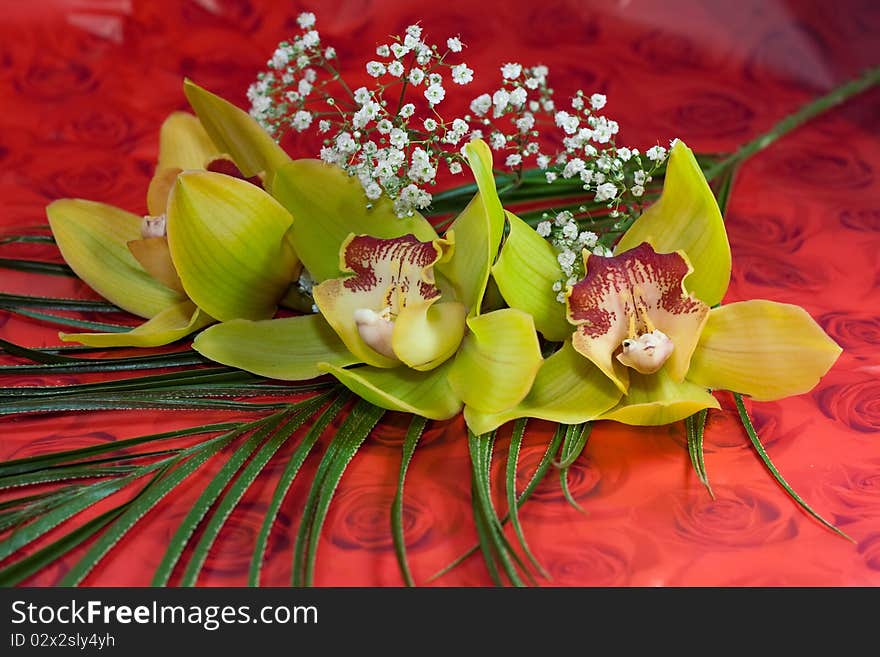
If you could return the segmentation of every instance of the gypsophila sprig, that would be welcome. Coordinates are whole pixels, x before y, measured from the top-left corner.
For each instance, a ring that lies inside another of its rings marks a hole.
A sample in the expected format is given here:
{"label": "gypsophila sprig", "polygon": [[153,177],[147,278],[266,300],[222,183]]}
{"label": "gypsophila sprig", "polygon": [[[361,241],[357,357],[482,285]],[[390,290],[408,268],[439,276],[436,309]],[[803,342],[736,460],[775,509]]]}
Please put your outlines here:
{"label": "gypsophila sprig", "polygon": [[359,179],[369,202],[386,195],[393,200],[396,213],[402,218],[431,205],[432,196],[428,189],[435,184],[438,173],[444,168],[452,174],[461,174],[464,159],[460,151],[471,130],[468,117],[444,117],[440,112],[449,85],[470,85],[475,73],[465,62],[448,60],[465,48],[458,35],[445,39],[445,48],[426,42],[421,25],[410,25],[403,34],[378,45],[363,69],[374,82],[352,90],[334,67],[335,50],[321,46],[314,14],[301,14],[297,21],[302,33],[280,44],[267,64],[268,68],[249,89],[252,116],[279,141],[287,131],[314,131],[324,136],[320,159],[341,167]]}
{"label": "gypsophila sprig", "polygon": [[551,117],[554,109],[553,91],[548,85],[549,68],[542,65],[526,68],[518,63],[509,62],[501,67],[501,86],[491,94],[485,92],[470,103],[470,109],[480,126],[471,134],[472,138],[486,138],[492,149],[503,154],[502,160],[507,168],[519,174],[529,161],[541,157],[538,126],[539,120]]}
{"label": "gypsophila sprig", "polygon": [[618,123],[598,113],[607,103],[606,95],[597,93],[587,96],[579,89],[571,102],[571,111],[563,110],[555,112],[555,125],[562,130],[564,150],[553,159],[542,156],[538,161],[539,167],[546,170],[547,183],[552,183],[560,177],[565,179],[580,178],[584,190],[593,194],[595,202],[605,204],[613,217],[641,213],[640,199],[644,194],[646,185],[665,162],[668,153],[666,148],[656,145],[650,148],[644,155],[637,149],[618,145],[615,138],[619,131]]}

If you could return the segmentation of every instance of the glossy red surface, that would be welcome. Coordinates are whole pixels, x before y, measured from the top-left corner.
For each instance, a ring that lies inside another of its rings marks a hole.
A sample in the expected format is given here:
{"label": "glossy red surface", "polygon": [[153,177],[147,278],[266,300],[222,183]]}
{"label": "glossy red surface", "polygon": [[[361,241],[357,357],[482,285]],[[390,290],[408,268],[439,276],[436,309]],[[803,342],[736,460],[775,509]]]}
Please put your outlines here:
{"label": "glossy red surface", "polygon": [[[880,585],[880,301],[880,181],[880,91],[875,89],[771,146],[748,163],[737,178],[727,218],[734,259],[733,280],[725,301],[763,298],[803,305],[845,350],[835,367],[810,394],[751,407],[769,453],[797,491],[856,540],[850,544],[812,521],[775,485],[749,445],[726,396],[723,411],[711,413],[706,438],[706,464],[718,498],[712,501],[690,468],[682,425],[636,429],[598,422],[586,450],[570,471],[571,490],[587,514],[571,509],[551,476],[521,512],[526,535],[557,585]],[[880,8],[875,2],[576,2],[422,2],[345,0],[300,6],[317,12],[322,39],[337,46],[344,69],[359,71],[375,44],[417,20],[438,40],[460,33],[477,80],[458,101],[490,89],[503,62],[547,63],[559,100],[579,89],[608,93],[607,113],[620,122],[625,142],[644,148],[676,136],[701,152],[730,151],[807,101],[879,62]],[[0,222],[5,233],[45,223],[43,207],[55,198],[79,196],[141,212],[156,153],[159,124],[169,111],[187,107],[180,84],[184,75],[243,106],[245,89],[280,40],[292,32],[296,4],[263,0],[44,0],[4,3],[0,29]],[[324,529],[315,573],[318,585],[400,585],[388,523],[406,420],[399,416],[373,435],[346,473]],[[468,459],[462,422],[433,423],[410,468],[404,514],[411,567],[420,583],[474,543]],[[229,418],[231,412],[117,412],[6,417],[0,425],[0,458],[13,458]],[[91,585],[147,585],[169,539],[205,481],[223,462],[215,458],[186,487],[151,510],[84,582]],[[208,559],[199,585],[242,585],[266,501],[290,451],[284,447],[234,511]],[[261,581],[271,586],[288,584],[297,519],[308,489],[303,475],[283,505]],[[90,296],[86,286],[66,278],[26,276],[2,270],[2,291]],[[31,346],[57,345],[56,328],[0,311],[0,337]],[[550,425],[534,421],[520,463],[521,483],[528,479],[550,434]],[[437,581],[436,585],[485,585],[491,583],[479,555]],[[31,585],[52,585],[74,563],[81,549],[27,580]],[[43,246],[0,246],[0,255],[22,254],[58,261],[57,254]],[[12,380],[15,385],[86,380],[76,375]],[[508,441],[502,436],[495,457],[499,484]],[[304,475],[314,472],[317,461],[309,459]]]}

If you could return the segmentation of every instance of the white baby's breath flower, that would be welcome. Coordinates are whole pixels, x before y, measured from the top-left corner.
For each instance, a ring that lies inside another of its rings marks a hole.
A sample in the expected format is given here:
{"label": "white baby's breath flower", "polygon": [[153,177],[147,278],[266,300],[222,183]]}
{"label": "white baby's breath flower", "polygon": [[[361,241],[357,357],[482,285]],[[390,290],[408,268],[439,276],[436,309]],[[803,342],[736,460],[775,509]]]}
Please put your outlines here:
{"label": "white baby's breath flower", "polygon": [[387,44],[383,44],[376,48],[376,54],[381,57],[389,57],[391,54],[390,48]]}
{"label": "white baby's breath flower", "polygon": [[380,198],[383,192],[382,188],[375,182],[371,182],[364,187],[365,195],[371,200],[376,200]]}
{"label": "white baby's breath flower", "polygon": [[617,196],[618,190],[617,186],[613,183],[609,182],[605,182],[598,185],[596,190],[595,197],[595,202],[602,202],[613,199]]}
{"label": "white baby's breath flower", "polygon": [[462,51],[463,45],[458,37],[452,37],[447,40],[447,46],[450,51],[457,53]]}
{"label": "white baby's breath flower", "polygon": [[376,61],[371,61],[366,64],[366,71],[371,77],[377,78],[385,74],[386,70],[385,65],[380,62]]}
{"label": "white baby's breath flower", "polygon": [[445,90],[440,84],[433,84],[428,87],[424,93],[424,96],[432,107],[440,103],[445,98]]}
{"label": "white baby's breath flower", "polygon": [[312,114],[306,111],[300,110],[295,113],[291,121],[291,125],[298,131],[301,132],[306,129],[311,125],[313,119]]}
{"label": "white baby's breath flower", "polygon": [[597,93],[591,94],[590,101],[591,107],[595,110],[601,110],[606,104],[607,100],[605,95]]}
{"label": "white baby's breath flower", "polygon": [[519,154],[511,154],[506,157],[505,164],[508,167],[516,167],[522,163],[522,156]]}
{"label": "white baby's breath flower", "polygon": [[431,118],[424,119],[423,126],[427,132],[432,132],[437,129],[437,121]]}
{"label": "white baby's breath flower", "polygon": [[423,70],[419,68],[412,68],[408,75],[408,79],[411,84],[415,85],[419,85],[425,78],[425,74]]}
{"label": "white baby's breath flower", "polygon": [[457,161],[453,161],[449,163],[449,170],[451,174],[460,174],[463,169],[461,163]]}
{"label": "white baby's breath flower", "polygon": [[646,157],[650,160],[656,162],[660,162],[665,158],[666,154],[666,150],[663,146],[655,145],[649,149],[646,153]]}
{"label": "white baby's breath flower", "polygon": [[320,37],[318,32],[314,30],[308,32],[303,35],[301,41],[304,47],[308,49],[312,48],[316,46],[320,43]]}
{"label": "white baby's breath flower", "polygon": [[399,128],[393,128],[389,135],[389,143],[397,149],[403,149],[409,142],[409,138],[407,132]]}
{"label": "white baby's breath flower", "polygon": [[488,93],[484,93],[473,100],[470,104],[470,110],[479,116],[484,116],[492,105],[492,98]]}
{"label": "white baby's breath flower", "polygon": [[536,231],[540,237],[547,237],[551,234],[552,226],[550,221],[545,220],[539,223],[536,227]]}
{"label": "white baby's breath flower", "polygon": [[297,18],[297,22],[300,27],[304,29],[310,28],[314,26],[316,22],[316,17],[314,13],[308,12],[304,12],[299,14]]}
{"label": "white baby's breath flower", "polygon": [[401,107],[399,114],[402,118],[409,118],[414,115],[415,108],[414,104],[408,103]]}
{"label": "white baby's breath flower", "polygon": [[336,50],[332,47],[329,47],[325,49],[324,53],[324,57],[329,60],[335,58],[336,54]]}
{"label": "white baby's breath flower", "polygon": [[357,103],[362,106],[366,103],[370,101],[371,95],[367,88],[362,86],[356,89],[353,93],[354,98]]}
{"label": "white baby's breath flower", "polygon": [[522,71],[522,66],[517,63],[508,63],[501,67],[502,76],[506,79],[512,80],[518,78]]}
{"label": "white baby's breath flower", "polygon": [[522,107],[525,103],[527,99],[527,92],[523,87],[518,87],[510,93],[510,99],[509,101],[511,105],[517,108]]}
{"label": "white baby's breath flower", "polygon": [[473,79],[473,70],[468,67],[467,65],[463,63],[452,67],[452,79],[456,84],[463,85],[470,83]]}
{"label": "white baby's breath flower", "polygon": [[387,65],[387,72],[391,75],[395,77],[401,77],[404,72],[404,67],[402,63],[398,60],[394,60]]}
{"label": "white baby's breath flower", "polygon": [[498,117],[502,115],[510,102],[510,93],[504,89],[499,89],[492,94],[492,103],[494,107],[493,116]]}
{"label": "white baby's breath flower", "polygon": [[634,185],[630,190],[634,197],[641,197],[644,193],[645,189],[642,185]]}
{"label": "white baby's breath flower", "polygon": [[597,242],[598,238],[597,234],[591,231],[582,231],[578,237],[580,244],[586,247],[593,247]]}
{"label": "white baby's breath flower", "polygon": [[410,52],[410,49],[401,44],[397,43],[390,44],[391,51],[396,59],[400,59]]}

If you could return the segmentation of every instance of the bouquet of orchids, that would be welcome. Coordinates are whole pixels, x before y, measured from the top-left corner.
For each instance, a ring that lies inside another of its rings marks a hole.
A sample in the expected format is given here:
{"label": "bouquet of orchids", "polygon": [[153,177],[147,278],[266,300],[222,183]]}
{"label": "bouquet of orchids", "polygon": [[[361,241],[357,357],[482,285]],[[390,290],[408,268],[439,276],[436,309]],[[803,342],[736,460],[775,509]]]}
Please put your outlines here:
{"label": "bouquet of orchids", "polygon": [[[516,511],[554,462],[564,471],[582,451],[592,422],[602,419],[636,426],[684,422],[691,462],[708,489],[702,444],[707,413],[720,407],[712,390],[733,391],[745,429],[771,473],[798,503],[831,529],[786,483],[762,448],[742,398],[773,400],[810,391],[842,351],[802,308],[764,299],[721,305],[731,275],[731,255],[722,215],[736,165],[795,125],[878,81],[876,71],[804,109],[796,118],[725,159],[697,156],[680,140],[642,152],[616,144],[617,123],[600,114],[606,97],[577,91],[567,110],[556,109],[546,67],[506,64],[498,91],[474,98],[469,113],[446,121],[439,113],[447,77],[462,86],[474,79],[468,64],[452,62],[464,45],[453,35],[442,49],[427,43],[418,24],[378,49],[365,68],[377,86],[350,90],[334,68],[335,50],[322,44],[312,14],[302,14],[300,35],[280,45],[249,92],[250,114],[191,82],[183,87],[195,114],[174,112],[161,127],[158,167],[147,191],[148,217],[78,198],[58,200],[46,208],[54,240],[72,271],[111,304],[147,320],[135,328],[62,333],[61,339],[92,347],[156,347],[194,336],[191,348],[216,366],[149,381],[150,398],[126,379],[113,391],[120,406],[176,407],[182,398],[195,408],[240,404],[224,396],[287,396],[257,421],[174,432],[174,437],[212,432],[217,435],[94,485],[90,495],[57,500],[4,542],[3,557],[47,532],[58,509],[73,512],[149,475],[140,495],[101,517],[70,545],[99,534],[86,556],[67,573],[65,583],[79,582],[141,515],[223,446],[244,440],[182,522],[153,581],[166,583],[196,528],[221,499],[185,570],[182,583],[193,583],[230,510],[275,452],[300,426],[312,423],[279,479],[254,553],[250,582],[257,584],[268,533],[299,468],[331,421],[347,409],[313,480],[295,543],[294,584],[311,584],[318,538],[335,489],[349,462],[386,410],[412,414],[390,523],[404,576],[410,584],[400,515],[406,469],[426,424],[463,414],[472,463],[475,519],[486,564],[497,582],[521,583],[541,568],[523,538]],[[527,422],[531,417],[559,424],[529,488],[518,492],[511,477]],[[507,487],[508,515],[498,514],[490,492],[490,464],[496,429],[513,420]],[[288,133],[315,133],[323,142],[316,159],[292,159],[278,142]],[[51,554],[0,570],[4,582],[20,581]],[[550,156],[537,129],[543,123],[561,131],[562,148]],[[469,176],[468,183],[433,194],[428,190],[441,177]],[[53,464],[77,463],[82,454],[56,455]],[[510,519],[520,547],[509,541],[503,526]],[[65,408],[104,408],[75,398]]]}

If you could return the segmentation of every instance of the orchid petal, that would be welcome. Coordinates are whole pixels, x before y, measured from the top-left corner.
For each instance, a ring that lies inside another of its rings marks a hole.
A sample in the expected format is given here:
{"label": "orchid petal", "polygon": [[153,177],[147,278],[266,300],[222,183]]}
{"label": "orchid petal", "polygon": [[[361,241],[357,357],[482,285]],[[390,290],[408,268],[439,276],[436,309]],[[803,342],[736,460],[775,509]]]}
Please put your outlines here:
{"label": "orchid petal", "polygon": [[457,395],[470,407],[483,413],[498,413],[516,405],[525,398],[531,388],[543,360],[532,317],[524,312],[510,308],[492,312],[467,319],[467,326],[471,330],[464,340],[450,372],[450,382]]}
{"label": "orchid petal", "polygon": [[99,294],[124,310],[145,318],[152,317],[171,305],[182,301],[182,296],[152,278],[139,264],[126,246],[129,241],[140,239],[142,218],[109,205],[78,199],[63,199],[50,204],[46,210],[54,238],[65,260],[78,276]]}
{"label": "orchid petal", "polygon": [[622,393],[604,373],[574,350],[570,342],[565,342],[560,349],[544,361],[537,373],[531,391],[518,405],[496,414],[482,413],[469,405],[465,407],[464,416],[468,425],[474,433],[480,434],[494,429],[508,421],[523,417],[531,417],[570,424],[574,424],[594,419],[617,403]]}
{"label": "orchid petal", "polygon": [[306,315],[296,317],[257,321],[238,319],[216,325],[200,333],[193,342],[194,349],[213,361],[248,371],[258,375],[281,380],[307,380],[321,375],[323,371],[316,366],[320,361],[337,366],[347,366],[359,361],[350,353],[321,315]]}
{"label": "orchid petal", "polygon": [[720,303],[727,289],[731,271],[731,253],[719,207],[691,150],[679,139],[672,148],[668,160],[663,192],[660,198],[643,213],[622,237],[614,251],[617,255],[648,241],[658,253],[667,253],[680,250],[685,252],[694,270],[687,279],[687,288],[708,305],[713,306]]}
{"label": "orchid petal", "polygon": [[675,382],[663,368],[657,372],[647,375],[631,371],[628,392],[615,407],[602,414],[598,419],[606,419],[637,426],[655,426],[668,424],[684,419],[703,409],[720,407],[717,400],[704,388],[689,381]]}
{"label": "orchid petal", "polygon": [[[313,289],[313,297],[320,310],[351,352],[364,362],[379,367],[397,367],[400,357],[393,358],[387,353],[381,353],[367,343],[362,336],[356,318],[357,311],[389,312],[388,319],[395,318],[408,306],[414,305],[427,311],[428,306],[441,296],[433,278],[433,265],[453,247],[448,240],[435,239],[429,242],[422,242],[410,235],[392,239],[378,239],[371,235],[350,235],[343,244],[339,254],[337,267],[350,276],[325,281]],[[386,345],[390,351],[393,345]]]}
{"label": "orchid petal", "polygon": [[[188,80],[184,81],[184,93],[208,134],[218,150],[229,154],[245,177],[251,177],[265,171],[269,182],[277,170],[290,161],[289,156],[249,114],[220,97],[211,93]],[[205,166],[203,161],[199,168]]]}
{"label": "orchid petal", "polygon": [[658,254],[646,243],[617,256],[607,258],[584,253],[587,276],[570,289],[567,303],[569,320],[578,327],[572,339],[574,348],[592,361],[625,392],[627,370],[613,355],[624,340],[659,329],[673,341],[674,348],[665,368],[675,380],[682,381],[709,310],[704,303],[687,294],[682,282],[692,269],[682,253]]}
{"label": "orchid petal", "polygon": [[510,229],[497,261],[492,270],[493,276],[504,299],[511,307],[520,309],[532,315],[537,329],[549,341],[562,341],[571,335],[572,329],[566,318],[565,305],[558,302],[552,292],[552,285],[563,277],[554,248],[523,220],[508,212],[506,216]]}
{"label": "orchid petal", "polygon": [[148,211],[151,216],[158,216],[166,213],[168,198],[177,176],[181,173],[182,169],[173,167],[157,169],[149,184],[147,195],[147,205]]}
{"label": "orchid petal", "polygon": [[171,257],[167,239],[163,237],[155,237],[129,241],[127,245],[129,250],[142,267],[155,279],[167,287],[183,295],[185,293]]}
{"label": "orchid petal", "polygon": [[168,307],[144,323],[128,332],[116,333],[60,333],[59,337],[66,342],[76,342],[93,347],[154,347],[168,344],[184,337],[216,321],[189,301],[184,301]]}
{"label": "orchid petal", "polygon": [[420,372],[404,366],[392,369],[378,368],[367,366],[345,369],[326,363],[319,363],[319,368],[335,377],[344,385],[360,397],[380,407],[388,410],[412,413],[431,419],[442,420],[454,417],[461,409],[461,403],[448,383],[447,376],[450,365],[447,363],[427,372]]}
{"label": "orchid petal", "polygon": [[316,160],[303,159],[290,162],[278,171],[270,189],[272,193],[293,215],[295,222],[291,234],[293,244],[304,265],[317,282],[340,277],[339,254],[344,241],[352,234],[366,234],[379,238],[393,238],[411,234],[421,241],[431,241],[437,238],[436,230],[420,215],[398,218],[389,199],[384,197],[372,202],[368,201],[358,180],[348,175],[341,169]]}
{"label": "orchid petal", "polygon": [[157,166],[157,171],[164,169],[203,169],[207,162],[221,153],[197,117],[186,112],[176,111],[167,117],[160,128],[159,147],[159,154]]}
{"label": "orchid petal", "polygon": [[395,354],[404,364],[417,370],[423,371],[433,369],[445,361],[457,351],[464,337],[466,314],[466,308],[460,302],[440,302],[435,304],[436,297],[409,304],[401,310],[395,322],[392,337],[392,347]]}
{"label": "orchid petal", "polygon": [[692,360],[687,379],[710,388],[730,390],[752,396],[755,400],[768,401],[803,393],[812,389],[838,358],[841,350],[802,307],[763,300],[750,300],[722,306],[712,310]]}
{"label": "orchid petal", "polygon": [[504,213],[497,192],[493,173],[491,152],[487,144],[481,140],[474,140],[466,145],[465,151],[479,190],[466,207],[458,216],[450,227],[462,244],[467,244],[469,248],[456,250],[449,261],[437,267],[451,283],[458,299],[468,308],[468,315],[472,317],[480,314],[480,306],[488,281],[491,267],[497,255],[504,228]]}
{"label": "orchid petal", "polygon": [[292,219],[285,209],[263,190],[243,180],[215,173],[189,171],[179,176],[169,201],[167,229],[171,255],[184,288],[191,299],[212,316],[222,321],[234,319],[264,319],[273,316],[277,303],[299,271],[299,263],[286,238]]}

